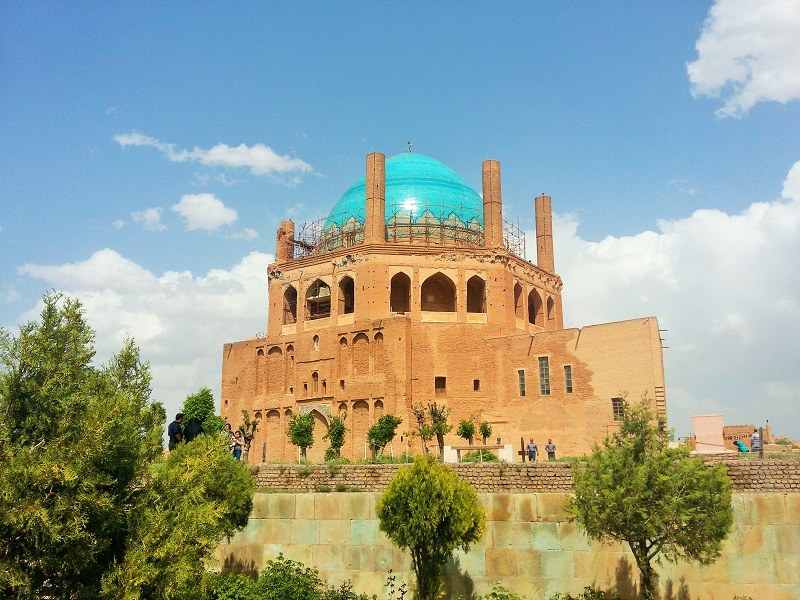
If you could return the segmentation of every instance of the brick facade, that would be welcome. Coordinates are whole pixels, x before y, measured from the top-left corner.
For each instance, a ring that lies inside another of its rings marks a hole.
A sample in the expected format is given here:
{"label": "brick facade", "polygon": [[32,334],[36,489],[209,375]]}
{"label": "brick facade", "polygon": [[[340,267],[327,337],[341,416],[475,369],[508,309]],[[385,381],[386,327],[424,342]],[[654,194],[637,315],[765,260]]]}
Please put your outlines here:
{"label": "brick facade", "polygon": [[[483,171],[483,228],[460,231],[430,220],[405,230],[391,224],[383,210],[385,168],[382,155],[371,154],[367,161],[365,225],[333,243],[329,236],[310,243],[295,238],[295,223],[284,221],[277,233],[276,262],[270,266],[267,337],[224,344],[221,413],[236,425],[243,409],[261,421],[250,454],[254,462],[294,459],[298,454],[285,435],[292,414],[311,412],[315,415],[315,441],[307,457],[315,463],[322,460],[326,444],[323,440],[331,415],[347,413],[347,439],[342,455],[355,459],[365,457],[367,430],[385,412],[404,418],[394,451],[420,451],[418,439],[409,435],[413,430],[412,405],[437,402],[451,408],[450,423],[466,419],[491,423],[493,439],[517,445],[520,438],[534,437],[541,447],[551,437],[563,454],[584,454],[616,427],[611,400],[627,392],[633,400],[646,393],[666,416],[663,358],[657,319],[652,317],[567,329],[563,325],[561,279],[554,271],[550,198],[542,195],[535,202],[538,262],[534,265],[507,241],[503,230],[499,162],[485,161]],[[451,431],[444,443],[457,444],[462,441]]]}

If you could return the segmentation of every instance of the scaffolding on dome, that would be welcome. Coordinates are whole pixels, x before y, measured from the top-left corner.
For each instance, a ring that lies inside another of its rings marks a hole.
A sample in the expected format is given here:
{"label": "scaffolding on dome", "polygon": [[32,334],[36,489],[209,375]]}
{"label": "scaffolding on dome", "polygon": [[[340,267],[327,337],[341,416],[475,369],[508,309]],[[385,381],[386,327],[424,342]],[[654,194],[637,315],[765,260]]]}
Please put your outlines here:
{"label": "scaffolding on dome", "polygon": [[[483,226],[475,220],[465,224],[453,215],[444,220],[440,220],[427,211],[414,222],[405,211],[396,211],[387,219],[386,232],[387,241],[396,242],[421,243],[427,245],[434,245],[464,247],[481,247],[485,244]],[[321,218],[301,224],[300,229],[292,241],[295,259],[322,254],[342,248],[347,248],[364,242],[364,226],[351,216],[341,229],[336,224],[335,219]],[[518,225],[504,221],[503,234],[504,245],[512,254],[525,258],[525,236]],[[325,225],[329,222],[333,222],[326,230]]]}

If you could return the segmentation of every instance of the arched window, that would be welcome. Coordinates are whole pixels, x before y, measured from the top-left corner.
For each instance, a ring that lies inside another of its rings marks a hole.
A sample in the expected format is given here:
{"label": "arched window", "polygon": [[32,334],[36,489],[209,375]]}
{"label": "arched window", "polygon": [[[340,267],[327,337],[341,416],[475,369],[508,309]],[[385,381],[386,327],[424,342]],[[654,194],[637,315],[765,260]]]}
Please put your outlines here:
{"label": "arched window", "polygon": [[515,316],[520,319],[524,318],[523,309],[524,311],[523,302],[523,290],[521,285],[517,283],[514,288],[514,296]]}
{"label": "arched window", "polygon": [[533,324],[544,327],[544,316],[542,299],[538,292],[534,289],[530,293],[528,297],[528,321]]}
{"label": "arched window", "polygon": [[556,317],[555,312],[554,302],[552,297],[547,297],[547,319],[548,323],[554,322]]}
{"label": "arched window", "polygon": [[320,339],[318,335],[314,335],[312,339],[312,342],[314,351],[318,351],[319,349],[319,343]]}
{"label": "arched window", "polygon": [[318,279],[309,287],[306,293],[306,317],[310,320],[329,317],[331,308],[331,293],[330,286]]}
{"label": "arched window", "polygon": [[456,289],[455,285],[451,279],[441,273],[436,273],[425,280],[422,285],[421,294],[421,308],[423,311],[444,312],[456,312]]}
{"label": "arched window", "polygon": [[346,275],[339,283],[338,314],[351,314],[354,312],[355,300],[355,293],[354,280],[350,277]]}
{"label": "arched window", "polygon": [[317,397],[318,393],[318,388],[319,378],[318,374],[315,370],[313,373],[312,371],[312,395]]}
{"label": "arched window", "polygon": [[472,313],[486,313],[486,288],[485,281],[476,274],[467,281],[467,312]]}
{"label": "arched window", "polygon": [[390,305],[391,312],[398,313],[410,312],[410,298],[411,280],[407,274],[400,272],[393,276],[391,280]]}
{"label": "arched window", "polygon": [[283,295],[283,309],[282,313],[283,317],[282,320],[283,324],[292,324],[296,322],[297,314],[297,292],[295,288],[290,285],[286,289]]}

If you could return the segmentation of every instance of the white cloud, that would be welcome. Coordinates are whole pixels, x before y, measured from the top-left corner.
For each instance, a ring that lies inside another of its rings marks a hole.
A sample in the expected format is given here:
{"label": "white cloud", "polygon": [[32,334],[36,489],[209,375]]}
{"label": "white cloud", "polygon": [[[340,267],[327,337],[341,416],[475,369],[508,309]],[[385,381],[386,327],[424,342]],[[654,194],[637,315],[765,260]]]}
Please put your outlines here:
{"label": "white cloud", "polygon": [[244,228],[242,231],[233,233],[231,238],[238,239],[242,239],[248,241],[258,238],[259,234],[255,229],[251,228]]}
{"label": "white cloud", "polygon": [[[253,174],[258,175],[293,173],[313,173],[313,168],[303,160],[286,155],[280,155],[264,144],[230,146],[220,143],[208,149],[203,149],[195,146],[192,150],[176,149],[174,144],[165,143],[153,137],[134,132],[114,136],[114,140],[123,147],[132,146],[143,146],[155,148],[167,156],[170,161],[177,162],[195,161],[210,166],[218,166],[240,168],[249,168]],[[300,181],[296,175],[290,181],[295,184]]]}
{"label": "white cloud", "polygon": [[171,207],[171,210],[179,214],[185,219],[186,229],[190,231],[197,230],[213,231],[224,225],[230,225],[238,219],[238,213],[233,209],[228,207],[211,193],[202,193],[200,194],[189,194],[182,196],[179,202]]}
{"label": "white cloud", "polygon": [[[264,330],[266,267],[274,257],[254,251],[230,269],[215,269],[197,277],[189,271],[154,274],[109,248],[95,253],[85,261],[62,265],[24,265],[19,272],[41,280],[70,296],[79,298],[84,305],[89,323],[96,331],[97,361],[104,362],[119,349],[125,336],[132,336],[141,349],[143,358],[152,364],[154,398],[165,403],[170,417],[178,410],[186,395],[205,385],[212,388],[218,401],[221,378],[221,356],[223,343],[251,337]],[[42,302],[21,317],[20,323],[37,318]]]}
{"label": "white cloud", "polygon": [[161,222],[162,208],[160,207],[152,207],[142,211],[132,213],[131,217],[134,222],[139,223],[147,230],[152,231],[162,231],[166,229],[166,225]]}
{"label": "white cloud", "polygon": [[725,103],[717,112],[719,117],[741,116],[760,101],[774,101],[784,103],[800,98],[800,2],[796,0],[718,0],[710,11],[696,45],[698,59],[686,65],[694,96],[722,97]]}
{"label": "white cloud", "polygon": [[[688,218],[659,222],[657,230],[628,237],[609,237],[597,243],[581,240],[575,215],[554,215],[555,265],[564,282],[563,299],[567,327],[655,315],[664,329],[667,390],[670,423],[681,433],[688,433],[691,415],[711,410],[725,413],[726,423],[762,423],[768,418],[778,429],[800,437],[800,347],[795,338],[800,329],[800,271],[796,267],[800,249],[800,161],[793,166],[784,183],[783,200],[754,203],[739,215],[713,210],[698,210]],[[536,249],[533,236],[526,247]]]}
{"label": "white cloud", "polygon": [[126,221],[122,219],[118,219],[112,222],[112,224],[114,228],[119,229],[123,228],[125,226],[126,222]]}

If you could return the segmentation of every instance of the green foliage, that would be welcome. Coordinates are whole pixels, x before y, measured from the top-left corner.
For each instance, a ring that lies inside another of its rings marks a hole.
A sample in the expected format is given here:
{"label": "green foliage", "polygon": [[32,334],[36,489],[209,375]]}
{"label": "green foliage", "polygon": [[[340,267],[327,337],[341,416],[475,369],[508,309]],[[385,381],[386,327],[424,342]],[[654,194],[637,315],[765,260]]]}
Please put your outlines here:
{"label": "green foliage", "polygon": [[576,596],[558,593],[550,597],[550,600],[622,600],[620,595],[616,593],[608,592],[589,586],[584,588],[582,593]]}
{"label": "green foliage", "polygon": [[150,478],[141,501],[133,510],[125,557],[104,582],[103,590],[109,598],[181,598],[180,591],[201,581],[205,570],[204,559],[212,553],[224,536],[229,536],[246,525],[252,506],[254,482],[246,465],[233,459],[227,450],[225,440],[217,436],[200,436],[191,444],[179,445],[165,460],[152,465]]}
{"label": "green foliage", "polygon": [[[0,598],[147,598],[146,590],[171,590],[157,598],[174,598],[187,573],[202,574],[204,560],[223,535],[244,524],[249,513],[253,479],[245,472],[244,481],[213,460],[199,454],[204,444],[183,445],[165,462],[161,457],[165,414],[161,405],[150,401],[150,372],[130,339],[106,366],[93,366],[93,332],[85,320],[80,303],[53,293],[45,297],[40,321],[22,325],[18,338],[0,331],[0,541]],[[176,555],[182,555],[175,566],[160,568]],[[198,481],[214,481],[195,490]],[[170,518],[159,518],[159,512],[170,511]],[[225,461],[236,462],[221,448]]]}
{"label": "green foliage", "polygon": [[416,578],[418,596],[422,600],[434,600],[442,583],[444,565],[455,549],[469,550],[470,546],[479,540],[485,528],[485,514],[473,488],[454,474],[448,467],[439,464],[430,456],[417,458],[412,466],[400,469],[381,497],[377,509],[381,529],[394,544],[402,549],[409,549]]}
{"label": "green foliage", "polygon": [[262,600],[323,600],[323,582],[320,578],[317,570],[306,567],[300,562],[289,560],[280,553],[277,559],[269,560],[257,583],[258,598]]}
{"label": "green foliage", "polygon": [[640,572],[640,597],[648,600],[656,595],[657,577],[651,562],[659,556],[671,561],[683,558],[705,565],[712,563],[720,554],[722,543],[730,531],[732,523],[731,484],[723,464],[708,468],[700,459],[690,457],[686,448],[669,448],[670,436],[661,420],[654,420],[646,394],[639,405],[625,405],[620,430],[593,451],[584,466],[577,465],[575,476],[575,496],[568,506],[578,523],[592,539],[628,542]]}
{"label": "green foliage", "polygon": [[306,455],[306,449],[314,445],[313,432],[315,423],[313,414],[309,412],[303,415],[294,414],[290,418],[288,428],[288,433],[291,443],[301,448],[301,458],[305,461]]}
{"label": "green foliage", "polygon": [[242,423],[238,429],[242,432],[242,436],[244,441],[243,454],[243,461],[248,464],[249,461],[249,453],[253,439],[258,428],[259,419],[251,419],[248,410],[242,410]]}
{"label": "green foliage", "polygon": [[495,585],[490,593],[486,597],[485,595],[485,600],[523,600],[525,599],[521,596],[511,592],[502,586],[498,585]]}
{"label": "green foliage", "polygon": [[456,434],[467,441],[469,445],[472,445],[475,433],[475,425],[473,421],[464,419],[460,421]]}
{"label": "green foliage", "polygon": [[482,421],[479,426],[479,432],[482,438],[483,444],[487,444],[486,443],[492,432],[492,426],[486,421]]}
{"label": "green foliage", "polygon": [[210,595],[211,600],[259,600],[257,593],[256,582],[250,577],[245,575],[234,573],[230,573],[223,575],[211,576]]}
{"label": "green foliage", "polygon": [[184,423],[193,418],[198,418],[201,422],[203,427],[204,433],[209,434],[221,432],[224,425],[224,420],[216,414],[215,403],[212,392],[209,388],[205,387],[186,397],[181,410],[185,418]]}
{"label": "green foliage", "polygon": [[328,431],[323,438],[330,441],[330,447],[326,449],[325,456],[326,461],[332,460],[340,456],[340,451],[344,444],[346,431],[345,422],[347,413],[343,412],[340,416],[335,416],[330,419]]}
{"label": "green foliage", "polygon": [[85,320],[81,303],[54,293],[44,297],[40,321],[23,324],[17,337],[4,330],[0,334],[0,541],[0,598],[56,597],[77,598],[98,596],[101,577],[123,553],[119,543],[125,539],[129,507],[140,500],[142,479],[150,462],[161,455],[164,411],[160,404],[149,402],[151,380],[148,365],[140,360],[138,348],[130,340],[102,367],[92,366],[94,334]]}
{"label": "green foliage", "polygon": [[448,432],[452,430],[452,426],[447,423],[447,420],[451,411],[449,407],[441,406],[435,402],[428,404],[428,412],[430,419],[431,426],[431,431],[436,438],[438,444],[440,458],[444,453],[444,437]]}
{"label": "green foliage", "polygon": [[382,453],[384,447],[394,439],[397,427],[402,423],[402,419],[396,416],[389,414],[385,414],[380,417],[375,425],[369,429],[367,437],[371,446]]}
{"label": "green foliage", "polygon": [[479,448],[478,450],[467,453],[466,455],[462,457],[462,462],[497,462],[499,461],[498,457],[494,453],[487,449]]}

